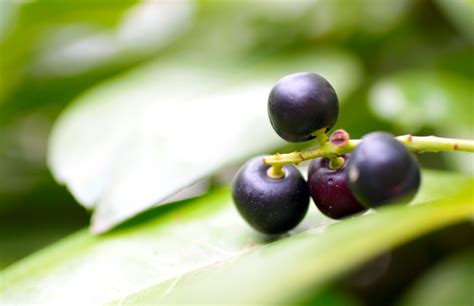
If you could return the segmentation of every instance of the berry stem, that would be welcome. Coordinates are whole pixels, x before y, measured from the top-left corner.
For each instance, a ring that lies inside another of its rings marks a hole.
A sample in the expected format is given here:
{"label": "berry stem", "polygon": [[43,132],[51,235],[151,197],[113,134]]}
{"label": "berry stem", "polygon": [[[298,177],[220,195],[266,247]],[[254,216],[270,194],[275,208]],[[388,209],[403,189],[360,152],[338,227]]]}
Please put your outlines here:
{"label": "berry stem", "polygon": [[345,159],[342,157],[337,156],[335,157],[330,159],[329,166],[330,169],[335,170],[339,169],[343,167],[345,163]]}
{"label": "berry stem", "polygon": [[[329,168],[330,166],[330,168],[335,170],[340,168],[344,165],[345,161],[344,158],[338,156],[334,154],[331,156],[327,156],[330,160]],[[328,137],[326,132],[326,128],[325,128],[315,131],[312,135],[316,136],[316,139],[320,146],[324,145],[329,141],[329,137]]]}
{"label": "berry stem", "polygon": [[279,179],[283,178],[285,174],[282,168],[282,165],[272,165],[267,171],[268,178],[269,177],[275,179]]}
{"label": "berry stem", "polygon": [[315,136],[317,140],[320,145],[324,145],[329,139],[326,132],[326,128],[323,128],[318,130],[311,134]]}
{"label": "berry stem", "polygon": [[[337,130],[332,135],[330,140],[316,148],[303,151],[297,151],[285,154],[278,154],[264,158],[264,163],[274,166],[282,166],[288,164],[297,164],[303,161],[321,157],[327,157],[332,159],[336,156],[341,156],[344,154],[352,152],[361,141],[360,139],[349,139],[349,135],[343,130]],[[427,152],[458,151],[469,152],[474,153],[474,140],[467,140],[448,138],[443,138],[435,136],[421,136],[403,135],[395,138],[408,148],[408,149],[417,153]]]}

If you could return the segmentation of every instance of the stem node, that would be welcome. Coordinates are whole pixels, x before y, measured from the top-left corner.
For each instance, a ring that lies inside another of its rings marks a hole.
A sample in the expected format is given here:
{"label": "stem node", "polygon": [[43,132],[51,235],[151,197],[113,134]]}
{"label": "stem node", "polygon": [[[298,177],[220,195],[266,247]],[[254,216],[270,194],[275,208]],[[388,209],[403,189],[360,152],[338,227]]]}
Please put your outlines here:
{"label": "stem node", "polygon": [[334,131],[330,138],[330,141],[333,145],[338,146],[342,146],[346,145],[350,138],[348,132],[342,129],[337,129],[339,130]]}

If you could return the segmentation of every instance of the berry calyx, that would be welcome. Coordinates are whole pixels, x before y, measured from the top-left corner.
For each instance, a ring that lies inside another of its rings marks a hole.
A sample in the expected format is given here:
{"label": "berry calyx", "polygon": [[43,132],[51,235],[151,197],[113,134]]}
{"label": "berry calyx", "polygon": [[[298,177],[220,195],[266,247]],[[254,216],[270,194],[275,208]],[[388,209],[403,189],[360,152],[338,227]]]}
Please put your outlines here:
{"label": "berry calyx", "polygon": [[262,157],[257,157],[244,164],[237,174],[233,181],[232,192],[233,199],[237,209],[243,218],[256,230],[268,234],[280,234],[290,230],[297,226],[304,217],[308,209],[309,203],[309,193],[308,186],[298,169],[291,165],[284,166],[282,170],[284,175],[281,179],[275,179],[270,177],[266,174],[270,166],[262,163]]}
{"label": "berry calyx", "polygon": [[376,207],[391,203],[404,201],[407,202],[413,198],[419,188],[421,179],[419,166],[414,155],[408,151],[406,147],[398,141],[390,134],[382,132],[373,132],[363,137],[361,142],[354,151],[346,167],[346,173],[349,181],[349,185],[355,196],[360,202],[368,207]]}
{"label": "berry calyx", "polygon": [[335,90],[327,80],[318,74],[312,73],[302,72],[289,75],[279,80],[275,86],[271,90],[268,101],[268,114],[272,125],[277,134],[284,139],[290,142],[302,142],[310,140],[316,137],[315,132],[319,130],[327,131],[332,128],[338,119],[339,107],[339,103]]}
{"label": "berry calyx", "polygon": [[347,162],[337,169],[331,169],[330,164],[331,162],[329,158],[318,158],[312,160],[308,169],[308,183],[310,194],[315,204],[322,213],[327,216],[334,219],[339,219],[367,210],[354,196],[348,185],[347,178],[344,170],[348,160],[350,159],[350,154],[347,154],[342,158]]}

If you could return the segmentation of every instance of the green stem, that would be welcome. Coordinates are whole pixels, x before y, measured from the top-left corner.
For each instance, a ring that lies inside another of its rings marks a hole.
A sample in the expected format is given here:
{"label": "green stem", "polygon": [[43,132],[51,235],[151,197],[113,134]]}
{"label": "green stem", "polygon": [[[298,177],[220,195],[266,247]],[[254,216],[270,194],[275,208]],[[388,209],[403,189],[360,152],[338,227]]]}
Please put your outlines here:
{"label": "green stem", "polygon": [[324,145],[329,139],[326,132],[326,128],[323,128],[318,130],[311,134],[315,136],[317,140],[320,145]]}
{"label": "green stem", "polygon": [[[325,142],[324,144],[314,149],[299,152],[297,151],[286,154],[278,154],[264,158],[264,163],[280,167],[287,164],[297,164],[303,161],[321,157],[325,157],[334,158],[334,156],[340,156],[344,154],[352,152],[361,141],[358,139],[349,139],[341,144],[335,144],[330,141]],[[395,137],[410,150],[418,153],[427,152],[455,151],[474,152],[474,141],[448,138],[444,138],[433,136],[422,136],[403,135],[401,136]]]}
{"label": "green stem", "polygon": [[337,157],[330,158],[329,167],[331,169],[335,170],[339,169],[343,167],[345,163],[345,159],[342,157],[335,156]]}
{"label": "green stem", "polygon": [[416,152],[426,152],[455,151],[474,152],[474,140],[464,140],[460,139],[444,138],[433,136],[420,136],[404,135],[396,137],[399,141],[405,145],[409,150]]}
{"label": "green stem", "polygon": [[275,179],[280,179],[284,177],[285,175],[283,168],[282,170],[283,165],[272,165],[267,171],[268,178],[269,177]]}

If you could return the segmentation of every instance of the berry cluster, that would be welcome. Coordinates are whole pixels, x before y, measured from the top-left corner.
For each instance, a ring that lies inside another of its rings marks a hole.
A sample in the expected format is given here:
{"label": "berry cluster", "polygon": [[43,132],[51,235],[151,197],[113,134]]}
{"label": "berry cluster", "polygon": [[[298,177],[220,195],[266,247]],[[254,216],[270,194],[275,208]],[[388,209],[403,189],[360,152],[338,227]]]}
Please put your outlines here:
{"label": "berry cluster", "polygon": [[[295,73],[282,78],[271,90],[268,101],[268,114],[272,125],[277,134],[284,139],[291,142],[302,142],[316,138],[321,149],[330,146],[334,149],[323,156],[312,160],[308,172],[307,183],[297,168],[289,163],[278,164],[278,155],[269,164],[261,161],[269,157],[257,157],[247,162],[238,172],[234,180],[232,192],[235,204],[242,217],[255,229],[266,234],[281,234],[297,226],[306,214],[311,197],[320,211],[330,218],[339,219],[373,208],[401,201],[409,202],[414,196],[420,185],[420,170],[415,156],[399,141],[389,134],[382,132],[369,133],[359,141],[351,154],[337,150],[347,144],[349,136],[344,130],[337,130],[329,140],[327,134],[338,120],[339,104],[335,90],[327,80],[315,73]],[[298,162],[306,159],[304,154],[299,153]]]}

